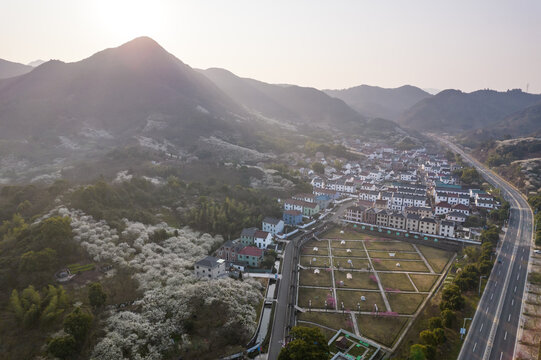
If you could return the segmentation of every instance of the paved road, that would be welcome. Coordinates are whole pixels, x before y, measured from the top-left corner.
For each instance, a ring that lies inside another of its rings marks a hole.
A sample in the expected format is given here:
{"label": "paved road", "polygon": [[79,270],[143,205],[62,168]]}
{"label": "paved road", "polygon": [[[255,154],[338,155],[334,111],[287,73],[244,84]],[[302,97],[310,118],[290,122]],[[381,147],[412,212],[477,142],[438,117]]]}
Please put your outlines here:
{"label": "paved road", "polygon": [[444,139],[438,139],[461,155],[465,161],[470,162],[489,182],[503,190],[503,195],[511,205],[510,215],[507,232],[498,253],[497,260],[491,274],[460,353],[458,360],[475,360],[479,359],[502,360],[512,360],[514,356],[517,332],[519,325],[522,301],[531,247],[532,231],[532,214],[527,202],[521,195],[519,191],[453,144]]}
{"label": "paved road", "polygon": [[294,293],[290,289],[293,282],[294,256],[295,248],[294,244],[301,237],[298,236],[288,242],[283,252],[282,267],[282,277],[279,284],[273,324],[269,346],[268,359],[272,360],[277,359],[280,351],[282,347],[285,336],[287,333],[287,327],[289,323],[288,318],[290,311],[289,307],[291,294]]}
{"label": "paved road", "polygon": [[[297,271],[296,267],[297,261],[297,257],[300,252],[301,238],[306,234],[302,232],[287,243],[283,253],[281,279],[278,288],[278,292],[270,341],[269,346],[268,359],[273,360],[277,359],[288,331],[288,326],[293,323],[295,314],[292,306],[289,305],[295,303],[295,291],[297,276]],[[331,216],[322,223],[324,224],[339,218],[348,206],[352,206],[349,201],[339,205]],[[323,224],[316,224],[317,228]]]}

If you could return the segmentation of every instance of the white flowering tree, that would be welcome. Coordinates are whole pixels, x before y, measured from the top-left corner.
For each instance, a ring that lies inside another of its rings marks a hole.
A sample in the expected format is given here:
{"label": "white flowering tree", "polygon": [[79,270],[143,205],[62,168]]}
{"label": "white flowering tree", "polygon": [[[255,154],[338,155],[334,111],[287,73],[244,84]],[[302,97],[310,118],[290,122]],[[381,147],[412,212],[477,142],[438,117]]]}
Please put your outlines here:
{"label": "white flowering tree", "polygon": [[[260,284],[251,280],[242,282],[228,279],[197,281],[190,270],[196,260],[208,254],[212,247],[222,242],[222,238],[196,232],[188,228],[176,229],[165,224],[149,225],[125,220],[125,228],[120,235],[104,221],[98,221],[80,211],[60,207],[51,212],[48,216],[70,216],[75,241],[79,243],[96,262],[109,261],[120,267],[131,268],[144,296],[134,304],[138,312],[109,309],[105,328],[106,334],[94,348],[92,359],[161,359],[165,352],[178,349],[189,350],[191,345],[190,332],[194,325],[193,320],[203,316],[212,317],[217,326],[208,329],[208,336],[213,337],[216,344],[240,342],[248,340],[256,330],[256,307],[261,299]],[[158,243],[152,242],[151,237],[157,230],[165,230],[167,234],[176,234]]]}

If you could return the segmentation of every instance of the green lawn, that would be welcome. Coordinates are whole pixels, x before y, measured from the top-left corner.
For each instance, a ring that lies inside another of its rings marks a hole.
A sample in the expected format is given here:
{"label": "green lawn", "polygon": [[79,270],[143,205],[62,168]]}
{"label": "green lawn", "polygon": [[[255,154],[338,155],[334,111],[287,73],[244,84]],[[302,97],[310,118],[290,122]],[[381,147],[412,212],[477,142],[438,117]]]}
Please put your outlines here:
{"label": "green lawn", "polygon": [[325,301],[327,300],[328,296],[332,296],[332,294],[329,290],[325,289],[319,289],[311,288],[299,287],[298,300],[298,306],[308,309],[309,307],[309,299],[311,302],[312,308],[320,308],[325,309]]}
{"label": "green lawn", "polygon": [[379,273],[378,275],[384,289],[397,289],[403,291],[416,291],[407,276],[407,274],[401,273]]}
{"label": "green lawn", "polygon": [[423,245],[418,245],[418,248],[421,252],[427,259],[427,260],[434,270],[436,272],[441,273],[454,254],[451,252]]}
{"label": "green lawn", "polygon": [[[424,272],[429,272],[429,270],[426,266],[423,261],[410,261],[388,260],[383,260],[381,259],[378,261],[373,258],[372,261],[374,268],[379,271],[401,271]],[[401,266],[395,266],[398,262]]]}
{"label": "green lawn", "polygon": [[336,330],[343,329],[352,332],[353,328],[350,313],[341,314],[343,313],[317,312],[310,312],[298,313],[298,320],[305,321],[313,322]]}
{"label": "green lawn", "polygon": [[[319,237],[324,238],[326,238],[352,240],[365,239],[370,238],[370,236],[366,234],[358,232],[348,228],[342,229],[338,227],[334,227]],[[340,232],[343,231],[343,233]]]}
{"label": "green lawn", "polygon": [[[399,259],[418,260],[422,260],[419,254],[415,252],[415,253],[406,252],[384,251],[369,251],[369,255],[373,258],[390,259]],[[394,257],[390,255],[390,254],[394,254]]]}
{"label": "green lawn", "polygon": [[[333,248],[337,248],[348,249],[346,248],[355,249],[364,249],[363,245],[363,241],[343,240],[331,240],[331,245]],[[342,244],[342,241],[344,241],[344,244]]]}
{"label": "green lawn", "polygon": [[[379,309],[386,309],[380,292],[370,291],[359,291],[341,290],[337,290],[337,297],[338,309],[341,309],[341,302],[343,302],[345,309],[356,311],[358,311],[358,303],[360,306],[360,311],[374,311],[374,304],[378,304],[377,305]],[[360,300],[363,295],[365,297],[365,301]]]}
{"label": "green lawn", "polygon": [[[302,249],[301,253],[304,255],[328,256],[329,252],[328,251],[328,246],[326,245],[320,246],[322,245],[305,245]],[[317,249],[317,250],[314,249],[318,248]]]}
{"label": "green lawn", "polygon": [[410,276],[412,280],[420,292],[421,291],[428,292],[432,287],[438,278],[439,277],[438,275],[418,274],[410,274]]}
{"label": "green lawn", "polygon": [[401,314],[414,314],[426,296],[422,294],[408,293],[410,294],[398,293],[386,293],[387,298],[390,304],[392,311]]}
{"label": "green lawn", "polygon": [[378,289],[377,282],[374,282],[370,277],[371,274],[367,272],[349,272],[352,276],[351,280],[347,280],[347,271],[335,271],[334,273],[336,285],[337,288],[341,287],[340,285],[340,281],[343,281],[344,285],[343,288],[364,289]]}
{"label": "green lawn", "polygon": [[[349,248],[340,249],[342,248],[334,248],[333,246],[332,251],[332,255],[335,256],[356,257],[367,258],[367,255],[364,249]],[[351,249],[351,252],[347,252],[347,249]]]}
{"label": "green lawn", "polygon": [[380,241],[365,241],[366,249],[371,250],[395,251],[416,251],[411,244],[405,242],[393,241],[384,241],[378,240]]}
{"label": "green lawn", "polygon": [[398,336],[399,335],[409,319],[402,317],[379,316],[365,315],[357,315],[357,321],[359,330],[362,336],[369,338],[386,346],[391,347]]}
{"label": "green lawn", "polygon": [[67,267],[73,275],[74,274],[79,272],[83,272],[92,270],[95,268],[95,264],[90,263],[92,264],[83,264],[85,265],[77,264],[71,264],[67,266]]}
{"label": "green lawn", "polygon": [[[329,257],[317,256],[309,255],[311,256],[301,256],[300,259],[300,264],[307,267],[311,266],[322,267],[328,267],[330,262],[330,261]],[[314,258],[316,259],[314,262]]]}
{"label": "green lawn", "polygon": [[332,285],[331,276],[330,272],[321,269],[319,274],[315,274],[313,269],[300,269],[300,282],[299,280],[301,286],[312,286],[331,287]]}
{"label": "green lawn", "polygon": [[[340,257],[333,257],[333,265],[338,268],[340,268],[346,271],[349,269],[369,269],[369,263],[367,259],[356,258]],[[351,263],[348,262],[348,260],[351,260]]]}

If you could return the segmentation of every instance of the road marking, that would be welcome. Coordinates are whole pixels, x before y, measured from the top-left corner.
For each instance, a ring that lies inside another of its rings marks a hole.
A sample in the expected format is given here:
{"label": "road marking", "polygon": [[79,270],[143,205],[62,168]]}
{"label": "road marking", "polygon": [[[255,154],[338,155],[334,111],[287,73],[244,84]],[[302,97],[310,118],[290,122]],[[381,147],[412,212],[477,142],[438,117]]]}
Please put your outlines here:
{"label": "road marking", "polygon": [[520,274],[517,274],[517,280],[519,280]]}
{"label": "road marking", "polygon": [[503,353],[502,351],[500,355],[500,360],[502,359]]}
{"label": "road marking", "polygon": [[501,270],[499,270],[498,273],[499,276],[501,274]]}
{"label": "road marking", "polygon": [[485,324],[481,324],[481,326],[479,332],[482,332],[483,326]]}
{"label": "road marking", "polygon": [[514,288],[514,292],[516,293],[517,287],[516,285]]}
{"label": "road marking", "polygon": [[511,314],[509,314],[508,318],[508,322],[510,322]]}
{"label": "road marking", "polygon": [[511,305],[514,306],[514,299],[512,299],[512,301]]}
{"label": "road marking", "polygon": [[491,301],[493,299],[494,293],[492,293],[490,297]]}
{"label": "road marking", "polygon": [[477,345],[477,341],[474,345],[473,350],[474,353]]}
{"label": "road marking", "polygon": [[504,335],[504,340],[506,340],[507,336],[507,330]]}

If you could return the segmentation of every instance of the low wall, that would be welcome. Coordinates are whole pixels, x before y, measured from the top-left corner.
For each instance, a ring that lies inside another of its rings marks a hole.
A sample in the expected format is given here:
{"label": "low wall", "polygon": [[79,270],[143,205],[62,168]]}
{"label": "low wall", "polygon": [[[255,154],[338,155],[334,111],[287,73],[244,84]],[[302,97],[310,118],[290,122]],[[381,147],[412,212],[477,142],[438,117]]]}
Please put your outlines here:
{"label": "low wall", "polygon": [[477,241],[453,238],[448,238],[443,236],[418,233],[405,231],[401,229],[396,229],[372,224],[362,223],[346,220],[342,220],[343,223],[352,225],[358,231],[372,235],[380,235],[384,237],[421,245],[425,245],[443,249],[455,251],[461,249],[465,246],[480,245],[481,243]]}

